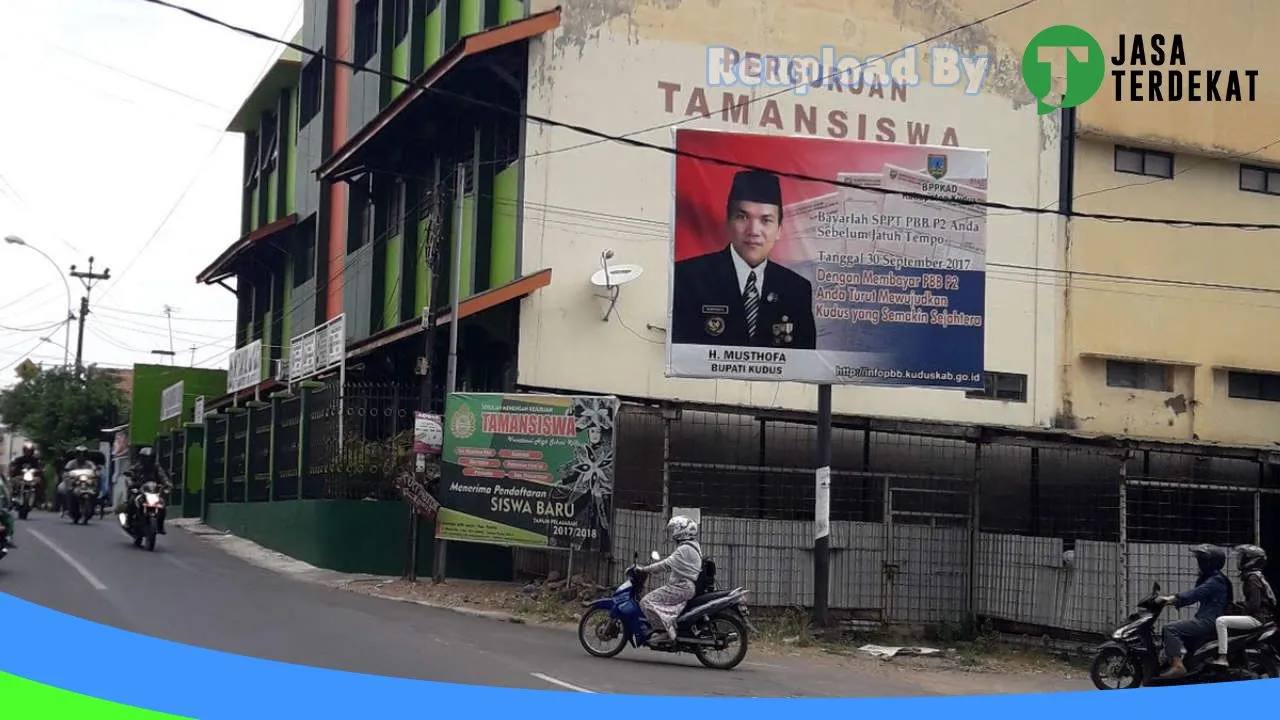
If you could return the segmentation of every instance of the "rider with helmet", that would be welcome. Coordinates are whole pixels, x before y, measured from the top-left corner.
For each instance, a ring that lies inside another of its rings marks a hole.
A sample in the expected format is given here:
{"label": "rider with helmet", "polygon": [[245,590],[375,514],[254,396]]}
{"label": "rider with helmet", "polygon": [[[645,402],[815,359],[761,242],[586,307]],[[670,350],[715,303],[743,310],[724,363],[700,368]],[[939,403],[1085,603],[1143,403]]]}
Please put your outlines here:
{"label": "rider with helmet", "polygon": [[1232,599],[1232,584],[1222,571],[1226,563],[1226,553],[1220,548],[1204,544],[1190,548],[1200,569],[1195,588],[1188,591],[1160,598],[1160,602],[1180,608],[1199,603],[1194,618],[1170,623],[1162,631],[1165,653],[1169,661],[1168,669],[1160,675],[1160,679],[1171,679],[1184,676],[1187,672],[1183,660],[1186,644],[1198,644],[1212,637],[1215,630],[1215,623],[1225,612]]}
{"label": "rider with helmet", "polygon": [[6,488],[0,503],[0,523],[6,528],[9,546],[16,548],[13,539],[16,528],[16,524],[12,510],[9,506],[13,496],[14,482],[18,480],[26,469],[30,468],[40,472],[40,461],[37,455],[35,443],[29,441],[24,443],[21,456],[11,460],[8,467],[8,472],[10,483]]}
{"label": "rider with helmet", "polygon": [[640,606],[654,631],[648,641],[650,645],[658,645],[665,641],[674,641],[676,637],[675,622],[687,602],[694,597],[696,580],[701,573],[703,560],[702,550],[697,540],[698,534],[698,522],[682,515],[676,515],[667,523],[667,531],[677,546],[668,557],[637,569],[649,575],[660,570],[669,570],[667,583],[651,591],[641,599]]}
{"label": "rider with helmet", "polygon": [[60,512],[60,516],[64,516],[67,502],[67,494],[71,491],[67,476],[71,471],[86,469],[98,470],[97,464],[89,458],[87,446],[79,445],[74,448],[74,456],[64,465],[64,474],[57,485],[56,500],[56,509]]}
{"label": "rider with helmet", "polygon": [[[137,492],[145,482],[152,481],[158,483],[162,488],[161,492],[167,495],[172,490],[172,485],[165,470],[157,464],[153,447],[147,446],[141,448],[138,452],[138,466],[124,472],[128,485],[128,490],[124,497],[125,507],[116,509],[117,512],[125,512],[132,518],[137,509],[134,498]],[[165,509],[161,507],[157,520],[157,533],[166,534],[164,523],[166,514]]]}
{"label": "rider with helmet", "polygon": [[1229,630],[1252,630],[1274,620],[1276,610],[1276,596],[1262,572],[1267,562],[1266,551],[1256,545],[1246,544],[1235,549],[1238,555],[1238,567],[1244,598],[1243,607],[1233,603],[1229,611],[1234,614],[1219,616],[1215,623],[1217,633],[1219,654],[1211,663],[1222,666],[1228,666],[1227,650]]}

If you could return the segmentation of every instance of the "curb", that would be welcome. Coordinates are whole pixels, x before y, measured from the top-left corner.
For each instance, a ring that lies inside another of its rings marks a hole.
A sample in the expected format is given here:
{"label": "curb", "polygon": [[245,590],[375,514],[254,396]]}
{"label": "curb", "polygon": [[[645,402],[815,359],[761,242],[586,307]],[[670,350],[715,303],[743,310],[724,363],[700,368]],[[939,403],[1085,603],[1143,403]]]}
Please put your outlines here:
{"label": "curb", "polygon": [[368,592],[351,589],[344,585],[341,590],[357,594],[365,595],[379,599],[415,605],[433,609],[449,611],[468,616],[515,624],[532,624],[522,617],[509,613],[476,609],[460,606],[454,606],[423,600],[399,597],[394,595],[374,591]]}

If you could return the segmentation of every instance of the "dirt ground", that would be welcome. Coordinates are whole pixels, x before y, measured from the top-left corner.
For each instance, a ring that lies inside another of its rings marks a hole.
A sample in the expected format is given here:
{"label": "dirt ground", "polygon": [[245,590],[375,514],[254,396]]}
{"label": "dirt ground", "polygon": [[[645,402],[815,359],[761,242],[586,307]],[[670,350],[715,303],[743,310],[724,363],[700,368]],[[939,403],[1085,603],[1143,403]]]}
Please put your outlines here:
{"label": "dirt ground", "polygon": [[[760,631],[751,645],[756,657],[767,663],[770,656],[789,665],[811,665],[842,668],[851,672],[887,676],[910,673],[910,681],[929,693],[952,695],[1028,693],[1091,689],[1081,659],[1035,646],[1014,646],[987,635],[966,641],[917,643],[942,651],[933,655],[900,655],[885,661],[859,649],[868,644],[893,646],[905,643],[865,633],[834,633],[838,636],[819,638],[807,629],[803,616],[794,613],[753,620]],[[608,589],[595,586],[576,576],[570,584],[554,575],[548,580],[529,584],[498,583],[451,580],[439,585],[428,580],[413,583],[403,580],[359,580],[344,584],[346,590],[397,600],[487,615],[499,620],[575,629],[584,601],[608,595]]]}

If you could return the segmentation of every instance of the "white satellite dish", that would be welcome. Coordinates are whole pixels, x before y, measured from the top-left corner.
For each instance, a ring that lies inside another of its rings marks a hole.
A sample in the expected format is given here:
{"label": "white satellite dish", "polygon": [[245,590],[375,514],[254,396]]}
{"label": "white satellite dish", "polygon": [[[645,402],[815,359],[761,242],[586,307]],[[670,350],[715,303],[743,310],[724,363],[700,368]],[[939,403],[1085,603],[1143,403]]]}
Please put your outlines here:
{"label": "white satellite dish", "polygon": [[593,273],[589,281],[596,287],[607,288],[624,285],[637,279],[643,274],[643,267],[633,264],[621,264],[604,267]]}

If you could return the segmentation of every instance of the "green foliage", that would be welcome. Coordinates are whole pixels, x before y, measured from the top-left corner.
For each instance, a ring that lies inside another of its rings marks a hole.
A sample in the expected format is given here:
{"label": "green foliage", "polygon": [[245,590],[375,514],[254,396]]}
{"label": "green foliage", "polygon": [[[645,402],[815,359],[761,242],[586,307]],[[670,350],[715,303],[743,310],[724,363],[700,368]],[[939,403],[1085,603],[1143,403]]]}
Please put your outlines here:
{"label": "green foliage", "polygon": [[77,378],[74,371],[62,368],[36,369],[26,368],[26,372],[20,372],[21,382],[0,393],[0,416],[37,444],[46,459],[56,458],[69,449],[83,443],[95,450],[101,429],[120,423],[127,411],[127,401],[112,374],[95,372],[91,368],[83,378]]}

